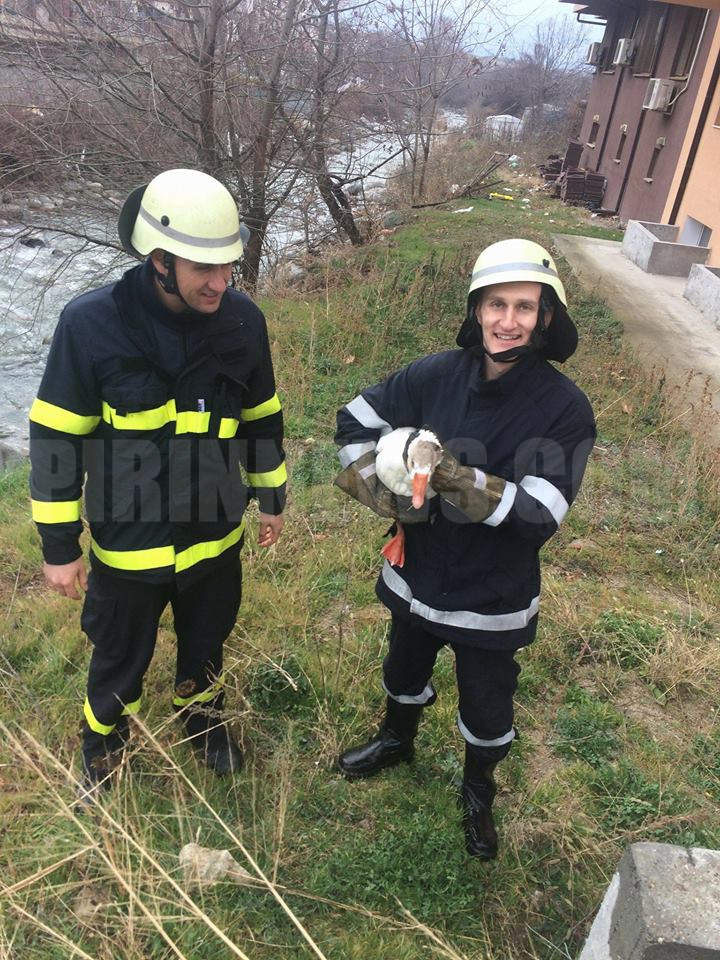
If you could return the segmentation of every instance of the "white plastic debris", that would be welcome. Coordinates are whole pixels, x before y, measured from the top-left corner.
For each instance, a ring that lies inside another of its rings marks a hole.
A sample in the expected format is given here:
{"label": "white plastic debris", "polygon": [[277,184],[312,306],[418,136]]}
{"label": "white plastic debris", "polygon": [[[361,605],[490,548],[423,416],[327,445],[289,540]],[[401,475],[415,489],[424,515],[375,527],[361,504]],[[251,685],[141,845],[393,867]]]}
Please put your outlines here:
{"label": "white plastic debris", "polygon": [[474,209],[473,205],[465,208],[460,208],[456,210],[452,211],[455,213],[465,213],[472,212]]}
{"label": "white plastic debris", "polygon": [[188,843],[180,850],[179,860],[183,873],[185,883],[189,885],[212,885],[223,880],[231,880],[239,883],[256,885],[261,882],[241,866],[227,849],[219,850],[203,847],[194,843]]}

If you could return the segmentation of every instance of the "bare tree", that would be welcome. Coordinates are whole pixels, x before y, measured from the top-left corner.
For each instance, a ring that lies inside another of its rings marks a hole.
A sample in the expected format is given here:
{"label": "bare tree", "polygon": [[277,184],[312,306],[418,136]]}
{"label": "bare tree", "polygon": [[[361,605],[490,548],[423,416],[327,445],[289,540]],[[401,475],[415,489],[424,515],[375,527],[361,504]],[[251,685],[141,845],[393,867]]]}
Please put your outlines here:
{"label": "bare tree", "polygon": [[237,198],[252,232],[243,263],[244,279],[252,286],[257,280],[262,249],[269,223],[291,191],[300,170],[288,173],[294,147],[281,113],[290,99],[284,89],[283,69],[297,34],[300,0],[271,0],[255,11],[243,0],[208,0],[202,4],[185,0],[121,0],[111,5],[89,0],[45,0],[44,8],[28,3],[18,22],[25,32],[22,56],[15,65],[24,77],[25,96],[42,87],[46,110],[64,121],[54,126],[44,125],[43,144],[49,163],[81,169],[86,178],[138,183],[169,165],[199,166],[222,180]]}
{"label": "bare tree", "polygon": [[524,109],[529,111],[525,125],[526,134],[540,128],[548,119],[546,115],[548,108],[563,113],[589,83],[590,77],[581,55],[586,45],[587,32],[584,26],[567,17],[559,16],[543,22],[536,27],[533,39],[524,46],[511,73],[513,88]]}
{"label": "bare tree", "polygon": [[410,164],[411,200],[421,199],[424,193],[427,165],[433,139],[437,134],[438,111],[443,98],[478,68],[478,61],[468,52],[470,29],[476,25],[479,17],[493,14],[490,2],[459,4],[453,0],[401,0],[387,5],[385,21],[389,30],[381,39],[385,61],[380,72],[378,94],[384,105],[387,120],[406,149]]}

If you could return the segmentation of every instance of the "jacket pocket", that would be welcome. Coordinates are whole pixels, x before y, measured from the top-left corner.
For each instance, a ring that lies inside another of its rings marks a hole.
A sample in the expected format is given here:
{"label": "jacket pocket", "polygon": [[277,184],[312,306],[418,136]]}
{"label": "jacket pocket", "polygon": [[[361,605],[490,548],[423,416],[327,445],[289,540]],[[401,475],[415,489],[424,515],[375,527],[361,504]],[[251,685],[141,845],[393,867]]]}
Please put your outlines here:
{"label": "jacket pocket", "polygon": [[168,391],[160,385],[154,386],[122,386],[105,387],[101,390],[102,398],[112,410],[120,417],[125,417],[131,414],[143,413],[156,410],[167,406]]}

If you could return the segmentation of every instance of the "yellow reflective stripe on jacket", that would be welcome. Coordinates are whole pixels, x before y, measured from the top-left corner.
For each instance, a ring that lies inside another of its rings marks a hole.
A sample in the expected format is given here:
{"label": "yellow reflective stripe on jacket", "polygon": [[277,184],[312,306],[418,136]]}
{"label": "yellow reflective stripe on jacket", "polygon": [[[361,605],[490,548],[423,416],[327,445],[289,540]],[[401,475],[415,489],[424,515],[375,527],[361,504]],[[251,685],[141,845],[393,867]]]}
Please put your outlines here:
{"label": "yellow reflective stripe on jacket", "polygon": [[88,699],[86,697],[83,710],[85,718],[91,730],[96,733],[106,736],[112,733],[115,728],[116,724],[108,725],[102,724],[95,716],[93,712]]}
{"label": "yellow reflective stripe on jacket", "polygon": [[151,430],[158,429],[176,420],[176,408],[174,400],[169,400],[166,404],[146,410],[128,413],[123,415],[103,401],[102,406],[102,419],[116,429],[121,430]]}
{"label": "yellow reflective stripe on jacket", "polygon": [[207,433],[210,421],[211,412],[187,411],[177,412],[176,434],[189,433]]}
{"label": "yellow reflective stripe on jacket", "polygon": [[197,543],[178,553],[175,560],[175,572],[181,572],[201,561],[219,556],[230,547],[239,542],[244,532],[245,526],[245,518],[241,524],[222,539]]}
{"label": "yellow reflective stripe on jacket", "polygon": [[[177,413],[176,435],[189,433],[198,434],[208,433],[211,415],[209,412],[182,411]],[[218,438],[230,438],[236,435],[239,425],[239,420],[232,418],[221,418],[218,434]]]}
{"label": "yellow reflective stripe on jacket", "polygon": [[174,566],[176,572],[181,572],[201,561],[219,556],[227,549],[240,541],[245,528],[244,518],[240,525],[222,539],[197,543],[177,553],[172,545],[162,547],[120,551],[103,549],[92,539],[91,548],[96,557],[108,566],[117,569],[139,571],[163,567]]}
{"label": "yellow reflective stripe on jacket", "polygon": [[237,433],[240,422],[234,418],[222,418],[220,424],[218,437],[222,439],[233,438]]}
{"label": "yellow reflective stripe on jacket", "polygon": [[29,415],[30,420],[38,424],[63,432],[75,435],[82,436],[92,433],[95,429],[100,420],[100,416],[83,416],[37,398],[33,402]]}
{"label": "yellow reflective stripe on jacket", "polygon": [[243,421],[254,421],[278,412],[282,409],[277,393],[275,393],[271,398],[254,407],[246,408],[242,408],[241,414]]}
{"label": "yellow reflective stripe on jacket", "polygon": [[251,485],[255,487],[265,487],[269,488],[278,487],[287,481],[287,471],[285,461],[278,467],[272,471],[261,473],[252,473],[248,472],[248,480]]}
{"label": "yellow reflective stripe on jacket", "polygon": [[[158,407],[122,415],[103,400],[102,420],[119,430],[152,430],[159,429],[171,422],[176,422],[176,434],[202,434],[208,432],[211,416],[211,412],[189,411],[177,412],[175,399],[171,399],[165,404]],[[234,418],[221,418],[219,430],[219,438],[230,438],[236,435],[240,422]]]}
{"label": "yellow reflective stripe on jacket", "polygon": [[210,687],[205,690],[187,697],[182,697],[176,694],[173,698],[173,706],[184,707],[194,703],[206,703],[216,698],[222,691],[224,683],[224,675]]}
{"label": "yellow reflective stripe on jacket", "polygon": [[175,561],[175,550],[172,545],[136,550],[126,550],[120,551],[103,549],[92,539],[90,547],[98,559],[108,566],[118,569],[138,571],[164,567],[173,566]]}
{"label": "yellow reflective stripe on jacket", "polygon": [[33,522],[46,524],[70,522],[79,520],[81,515],[81,499],[70,501],[49,502],[33,500],[31,502]]}

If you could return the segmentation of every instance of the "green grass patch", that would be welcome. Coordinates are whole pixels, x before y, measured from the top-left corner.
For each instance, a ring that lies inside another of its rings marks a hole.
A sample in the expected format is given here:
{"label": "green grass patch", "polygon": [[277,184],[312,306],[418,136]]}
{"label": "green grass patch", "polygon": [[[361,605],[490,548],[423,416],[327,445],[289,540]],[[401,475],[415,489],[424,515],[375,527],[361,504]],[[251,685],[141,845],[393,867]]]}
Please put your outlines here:
{"label": "green grass patch", "polygon": [[[494,240],[523,235],[549,246],[552,233],[577,232],[617,239],[599,220],[529,189],[530,179],[508,178],[511,204],[474,197],[468,215],[447,208],[406,212],[406,225],[364,249],[339,251],[310,269],[306,287],[264,302],[287,425],[291,496],[283,539],[270,552],[257,549],[252,516],[244,556],[244,599],[238,623],[226,647],[229,708],[247,763],[238,779],[219,782],[201,768],[170,711],[176,657],[170,616],[164,619],[130,759],[99,813],[76,815],[74,781],[89,648],[79,629],[79,604],[47,594],[41,584],[41,554],[29,515],[26,466],[0,476],[0,804],[2,816],[3,946],[27,960],[65,960],[77,945],[95,960],[225,959],[239,955],[218,937],[216,927],[253,960],[317,957],[299,925],[328,958],[415,960],[449,946],[463,960],[525,960],[575,956],[626,842],[644,839],[717,846],[720,842],[720,728],[716,706],[720,672],[720,587],[717,549],[720,511],[715,452],[673,425],[662,379],[642,374],[622,342],[622,328],[601,299],[580,287],[560,264],[582,339],[577,354],[563,368],[588,394],[597,413],[599,436],[580,495],[556,537],[544,549],[544,583],[538,640],[522,653],[516,717],[520,738],[497,771],[501,852],[493,865],[474,864],[465,855],[456,796],[464,746],[455,726],[457,699],[452,655],[441,653],[434,676],[439,701],[422,718],[415,761],[369,782],[347,783],[335,772],[338,752],[373,735],[382,716],[381,664],[387,644],[387,618],[373,594],[387,524],[330,486],[338,467],[332,440],[337,409],[367,386],[420,355],[452,347],[463,315],[470,271],[480,249]],[[184,879],[177,855],[186,842],[228,851],[252,873],[248,853],[273,883],[287,910],[269,892],[230,880],[198,889]],[[84,915],[77,899],[86,887],[96,892],[93,908]]]}

